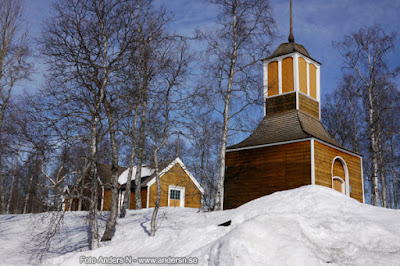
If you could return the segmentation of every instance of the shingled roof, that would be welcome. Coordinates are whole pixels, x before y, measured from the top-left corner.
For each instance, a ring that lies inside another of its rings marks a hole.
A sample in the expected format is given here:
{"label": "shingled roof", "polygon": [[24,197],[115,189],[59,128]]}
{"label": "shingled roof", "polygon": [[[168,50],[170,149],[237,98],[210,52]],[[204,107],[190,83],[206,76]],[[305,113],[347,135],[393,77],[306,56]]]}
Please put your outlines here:
{"label": "shingled roof", "polygon": [[320,63],[311,57],[306,49],[303,45],[293,42],[286,42],[288,43],[284,43],[280,44],[278,48],[268,57],[262,60],[262,61],[267,60],[295,52],[297,52],[311,59],[320,64],[322,63]]}
{"label": "shingled roof", "polygon": [[227,148],[228,150],[262,145],[303,139],[313,137],[321,140],[338,147],[341,147],[336,141],[326,130],[319,120],[300,111],[296,110],[292,110],[268,116],[265,116],[257,128],[248,138],[237,144]]}

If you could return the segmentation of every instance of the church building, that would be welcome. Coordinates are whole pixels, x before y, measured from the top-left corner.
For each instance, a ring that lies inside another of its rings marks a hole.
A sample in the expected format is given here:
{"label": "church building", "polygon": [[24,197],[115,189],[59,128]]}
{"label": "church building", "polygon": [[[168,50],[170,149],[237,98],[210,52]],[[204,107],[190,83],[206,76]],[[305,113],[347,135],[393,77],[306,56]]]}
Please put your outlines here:
{"label": "church building", "polygon": [[254,199],[279,191],[295,188],[306,185],[320,185],[334,189],[361,202],[364,202],[362,156],[339,145],[336,141],[326,130],[321,122],[321,100],[320,73],[321,63],[311,57],[305,47],[295,42],[292,29],[292,2],[290,8],[290,32],[287,44],[283,43],[268,57],[263,60],[264,90],[264,118],[253,133],[247,139],[226,149],[226,169],[224,187],[224,209],[235,208]]}

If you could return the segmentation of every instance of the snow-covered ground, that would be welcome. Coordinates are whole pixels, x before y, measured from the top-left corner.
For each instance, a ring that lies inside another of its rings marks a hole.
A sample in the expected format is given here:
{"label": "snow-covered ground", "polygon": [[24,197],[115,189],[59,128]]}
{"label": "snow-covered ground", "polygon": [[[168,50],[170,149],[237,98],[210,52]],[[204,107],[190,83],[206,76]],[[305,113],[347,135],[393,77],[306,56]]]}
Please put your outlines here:
{"label": "snow-covered ground", "polygon": [[[45,255],[41,265],[79,265],[85,257],[87,263],[91,259],[125,259],[125,264],[130,265],[128,259],[136,259],[146,257],[162,257],[171,259],[175,257],[198,258],[198,265],[384,265],[400,265],[400,211],[378,208],[362,204],[331,189],[318,186],[308,186],[297,189],[280,192],[255,200],[233,210],[204,213],[195,209],[161,208],[158,220],[158,230],[155,237],[149,236],[152,209],[129,211],[126,218],[118,220],[115,236],[112,241],[93,251],[87,250],[87,225],[84,212],[67,213],[61,233],[57,235],[51,249],[51,253]],[[0,265],[25,265],[39,263],[28,261],[35,243],[30,240],[32,233],[46,226],[46,217],[42,220],[43,215],[0,215]],[[222,227],[217,225],[232,220],[230,226]],[[101,223],[104,226],[104,217]]]}

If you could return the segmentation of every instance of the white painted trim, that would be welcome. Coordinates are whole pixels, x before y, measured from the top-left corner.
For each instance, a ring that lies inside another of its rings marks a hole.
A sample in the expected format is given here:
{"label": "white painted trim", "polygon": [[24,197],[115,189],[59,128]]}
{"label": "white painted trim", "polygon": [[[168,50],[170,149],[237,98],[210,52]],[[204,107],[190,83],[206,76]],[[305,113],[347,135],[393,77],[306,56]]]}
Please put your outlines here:
{"label": "white painted trim", "polygon": [[[341,193],[346,195],[347,193],[346,184],[345,186],[345,181],[341,178],[337,176],[333,176],[335,177],[332,177],[332,187],[331,187],[333,190],[333,180],[335,180],[335,179],[340,181],[341,183],[341,188],[342,186],[341,191],[342,189]],[[345,193],[342,192],[344,191]]]}
{"label": "white painted trim", "polygon": [[317,66],[316,69],[316,77],[317,75],[316,80],[317,84],[316,85],[317,100],[320,101],[320,66]]}
{"label": "white painted trim", "polygon": [[102,190],[102,192],[101,205],[100,210],[103,211],[104,205],[104,186],[101,186]]}
{"label": "white painted trim", "polygon": [[296,91],[296,110],[299,110],[299,91]]}
{"label": "white painted trim", "polygon": [[307,96],[310,96],[310,82],[309,67],[309,63],[305,64],[307,65],[307,70],[306,68],[307,76]]}
{"label": "white painted trim", "polygon": [[354,153],[350,151],[345,150],[341,148],[328,143],[322,140],[318,139],[315,138],[316,141],[320,142],[320,143],[330,147],[338,150],[351,155],[355,156],[359,158],[362,158],[362,156]]}
{"label": "white painted trim", "polygon": [[282,60],[288,57],[293,57],[296,53],[297,55],[297,52],[293,52],[293,53],[286,54],[281,56],[276,57],[266,60],[265,60],[262,62],[270,63],[270,62]]}
{"label": "white painted trim", "polygon": [[295,91],[289,91],[291,92],[286,92],[279,95],[268,96],[266,99],[269,99],[284,95],[291,94],[291,93],[295,93]]}
{"label": "white painted trim", "polygon": [[149,208],[149,201],[150,191],[150,187],[147,187],[147,195],[146,208]]}
{"label": "white painted trim", "polygon": [[103,211],[104,205],[104,185],[101,180],[99,176],[97,176],[97,178],[99,182],[100,186],[102,190],[102,194],[101,201],[100,211]]}
{"label": "white painted trim", "polygon": [[[191,180],[201,192],[202,193],[204,193],[204,190],[197,181],[194,177],[188,170],[181,160],[181,159],[177,157],[173,162],[172,162],[165,168],[159,173],[160,178],[172,168],[176,163],[180,164],[180,165],[185,172],[189,177]],[[156,177],[153,177],[147,184],[147,186],[148,188],[156,182]]]}
{"label": "white painted trim", "polygon": [[190,178],[192,181],[201,192],[203,195],[204,191],[204,190],[194,177],[189,171],[182,161],[181,160],[180,158],[177,158],[177,160],[183,169]]}
{"label": "white painted trim", "polygon": [[231,149],[227,149],[226,152],[231,152],[243,150],[254,149],[267,147],[274,146],[283,145],[292,143],[308,141],[314,138],[303,138],[305,139],[300,139],[296,140],[288,141],[273,143],[260,145],[250,146],[241,148]]}
{"label": "white painted trim", "polygon": [[333,186],[333,180],[334,178],[338,179],[342,179],[340,180],[343,181],[343,179],[339,177],[333,175],[333,169],[335,160],[337,160],[341,161],[343,168],[345,172],[345,181],[344,179],[345,187],[345,192],[344,194],[350,197],[350,191],[349,178],[349,174],[347,164],[344,159],[340,156],[336,156],[332,161],[331,168],[331,174],[332,188]]}
{"label": "white painted trim", "polygon": [[[317,65],[317,98],[318,102],[321,102],[321,72],[320,67],[321,66]],[[321,103],[319,106],[319,120],[321,120]]]}
{"label": "white painted trim", "polygon": [[176,190],[177,190],[181,191],[180,206],[181,207],[185,207],[185,187],[172,185],[169,185],[168,188],[168,207],[170,207],[170,193],[171,189]]}
{"label": "white painted trim", "polygon": [[[321,96],[320,89],[320,67],[318,64],[316,73],[317,75],[317,98],[318,102],[322,102],[320,100],[320,94]],[[319,106],[319,118],[321,121],[321,103]]]}
{"label": "white painted trim", "polygon": [[294,90],[297,91],[299,90],[299,75],[298,62],[298,58],[299,56],[296,52],[293,59],[293,60],[295,68],[293,69],[294,75]]}
{"label": "white painted trim", "polygon": [[264,62],[263,65],[264,74],[263,78],[264,86],[264,117],[266,114],[266,99],[268,96],[268,63]]}
{"label": "white painted trim", "polygon": [[288,57],[294,57],[296,55],[303,58],[306,62],[312,63],[318,66],[319,66],[322,64],[318,62],[298,52],[293,52],[291,53],[290,53],[276,57],[269,59],[262,60],[263,62],[268,63],[279,60],[281,60]]}
{"label": "white painted trim", "polygon": [[317,102],[319,101],[315,99],[308,95],[307,95],[304,93],[300,91],[298,92],[300,93],[307,98],[313,100],[313,101],[317,101]]}
{"label": "white painted trim", "polygon": [[120,207],[120,198],[121,192],[119,189],[118,194],[117,200],[118,210]]}
{"label": "white painted trim", "polygon": [[311,184],[314,185],[315,185],[315,154],[314,139],[311,139],[310,143],[311,151]]}
{"label": "white painted trim", "polygon": [[279,95],[282,94],[282,60],[279,60],[278,63],[278,93]]}
{"label": "white painted trim", "polygon": [[364,189],[364,185],[363,172],[363,159],[362,157],[360,158],[361,162],[361,175],[362,187],[362,191],[363,203],[365,203]]}

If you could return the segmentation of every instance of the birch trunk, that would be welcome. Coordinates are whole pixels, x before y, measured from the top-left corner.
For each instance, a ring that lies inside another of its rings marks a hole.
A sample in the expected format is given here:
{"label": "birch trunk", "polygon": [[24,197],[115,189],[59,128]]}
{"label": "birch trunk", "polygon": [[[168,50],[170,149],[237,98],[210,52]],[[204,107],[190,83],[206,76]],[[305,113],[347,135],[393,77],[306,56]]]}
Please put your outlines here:
{"label": "birch trunk", "polygon": [[135,180],[135,209],[140,209],[142,208],[141,199],[141,177],[143,158],[144,154],[145,136],[146,117],[147,115],[147,103],[146,94],[145,94],[143,99],[142,108],[141,119],[141,123],[139,135],[138,150],[138,161],[136,169]]}
{"label": "birch trunk", "polygon": [[112,150],[112,164],[111,168],[112,176],[111,183],[112,181],[111,188],[111,204],[110,215],[107,221],[106,228],[101,241],[110,241],[113,236],[117,218],[118,214],[118,180],[119,174],[118,167],[119,169],[118,163],[119,159],[118,152],[118,146],[116,136],[116,132],[114,119],[111,105],[105,97],[103,102],[104,102],[105,109],[107,114],[109,125],[109,129],[110,139]]}
{"label": "birch trunk", "polygon": [[1,214],[5,214],[5,194],[4,177],[2,171],[2,160],[1,156],[3,155],[0,155],[0,204]]}
{"label": "birch trunk", "polygon": [[223,208],[224,189],[225,167],[225,156],[227,141],[229,126],[229,109],[231,96],[236,64],[237,50],[237,20],[236,8],[233,11],[233,38],[234,42],[231,56],[230,67],[227,89],[225,96],[225,103],[223,115],[223,125],[221,143],[220,153],[219,157],[220,161],[219,177],[217,187],[217,191],[215,199],[215,210],[222,210]]}
{"label": "birch trunk", "polygon": [[30,196],[31,191],[33,182],[33,178],[34,178],[32,174],[31,173],[29,180],[28,188],[24,201],[23,212],[21,213],[26,214],[28,205],[28,203]]}
{"label": "birch trunk", "polygon": [[[160,179],[159,175],[158,160],[158,152],[164,145],[168,139],[168,136],[165,136],[169,121],[167,119],[167,121],[164,128],[164,133],[165,137],[160,145],[155,149],[154,154],[155,171],[157,190],[157,195],[155,207],[153,211],[151,222],[151,236],[155,236],[155,233],[157,229],[156,226],[156,220],[158,212],[160,207],[161,191]],[[167,105],[167,110],[168,108],[168,103]]]}
{"label": "birch trunk", "polygon": [[126,214],[126,209],[130,209],[131,193],[131,183],[133,172],[134,161],[135,157],[136,143],[136,131],[138,116],[138,111],[139,105],[138,103],[135,109],[135,115],[133,128],[130,136],[132,141],[131,153],[129,167],[128,175],[126,185],[126,187],[124,199],[121,209],[120,218],[124,218]]}
{"label": "birch trunk", "polygon": [[160,177],[159,179],[158,163],[157,152],[154,153],[155,171],[156,179],[157,191],[157,195],[155,207],[152,214],[151,225],[151,236],[155,236],[156,228],[156,220],[160,205],[161,192]]}
{"label": "birch trunk", "polygon": [[379,150],[376,129],[376,125],[374,120],[375,116],[375,113],[373,99],[373,89],[371,84],[368,89],[368,109],[369,107],[368,113],[369,113],[368,117],[369,135],[371,142],[371,148],[370,146],[372,157],[371,171],[372,175],[371,177],[372,185],[372,204],[379,207],[379,201],[380,195],[379,190],[378,167],[378,158]]}
{"label": "birch trunk", "polygon": [[91,156],[90,160],[91,168],[90,166],[91,189],[91,195],[89,209],[89,219],[90,241],[90,248],[93,250],[98,248],[99,246],[98,219],[97,221],[98,190],[97,167],[97,153],[98,155],[97,146],[97,128],[99,119],[96,114],[92,123],[91,134]]}
{"label": "birch trunk", "polygon": [[21,141],[18,146],[18,149],[15,157],[14,168],[13,174],[11,180],[10,191],[9,200],[8,198],[7,208],[6,210],[7,214],[10,214],[10,207],[13,195],[14,188],[15,184],[15,180],[17,175],[18,162],[19,154],[20,156],[21,145]]}

